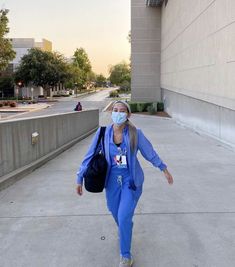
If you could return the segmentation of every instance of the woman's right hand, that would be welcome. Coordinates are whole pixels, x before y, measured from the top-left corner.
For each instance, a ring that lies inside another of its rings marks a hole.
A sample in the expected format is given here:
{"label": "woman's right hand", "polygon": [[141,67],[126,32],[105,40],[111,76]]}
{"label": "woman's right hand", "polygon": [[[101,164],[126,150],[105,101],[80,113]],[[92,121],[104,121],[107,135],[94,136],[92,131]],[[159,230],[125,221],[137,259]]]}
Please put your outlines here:
{"label": "woman's right hand", "polygon": [[77,187],[77,194],[81,196],[83,193],[83,189],[81,184],[78,184]]}

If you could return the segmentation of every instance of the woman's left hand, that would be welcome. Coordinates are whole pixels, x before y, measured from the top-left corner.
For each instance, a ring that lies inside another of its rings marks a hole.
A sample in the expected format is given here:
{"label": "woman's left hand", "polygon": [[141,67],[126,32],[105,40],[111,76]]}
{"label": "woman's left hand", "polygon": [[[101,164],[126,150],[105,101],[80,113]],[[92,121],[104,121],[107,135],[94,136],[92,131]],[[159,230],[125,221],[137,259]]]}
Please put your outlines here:
{"label": "woman's left hand", "polygon": [[172,185],[173,183],[173,178],[169,171],[166,169],[163,171],[166,178],[168,182],[168,184]]}

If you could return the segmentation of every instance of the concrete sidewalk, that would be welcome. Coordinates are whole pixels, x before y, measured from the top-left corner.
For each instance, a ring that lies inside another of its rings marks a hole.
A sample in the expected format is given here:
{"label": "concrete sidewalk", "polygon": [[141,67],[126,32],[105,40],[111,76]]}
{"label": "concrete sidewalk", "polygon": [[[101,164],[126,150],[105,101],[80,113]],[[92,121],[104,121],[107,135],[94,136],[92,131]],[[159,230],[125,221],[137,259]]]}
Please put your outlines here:
{"label": "concrete sidewalk", "polygon": [[[217,141],[205,136],[196,133],[175,123],[172,119],[160,118],[153,116],[133,115],[132,120],[150,139],[173,175],[176,183],[172,186],[168,185],[161,172],[153,167],[140,156],[145,173],[145,181],[143,194],[138,205],[134,219],[133,245],[132,249],[135,261],[134,267],[235,267],[235,152]],[[119,256],[117,230],[112,218],[106,208],[104,194],[90,194],[85,192],[83,197],[78,197],[75,192],[75,173],[90,143],[92,136],[90,136],[31,174],[0,193],[0,267],[113,267],[118,266]],[[103,113],[100,124],[105,124],[109,122],[109,113]]]}

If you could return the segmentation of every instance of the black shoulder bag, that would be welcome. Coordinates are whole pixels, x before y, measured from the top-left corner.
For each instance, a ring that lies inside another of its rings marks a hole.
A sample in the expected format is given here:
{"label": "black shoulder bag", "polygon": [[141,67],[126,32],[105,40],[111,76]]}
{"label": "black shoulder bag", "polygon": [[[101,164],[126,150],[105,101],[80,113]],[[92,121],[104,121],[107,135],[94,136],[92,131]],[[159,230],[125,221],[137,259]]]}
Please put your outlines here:
{"label": "black shoulder bag", "polygon": [[104,146],[104,138],[106,127],[101,127],[98,140],[96,146],[95,151],[88,165],[87,169],[84,174],[84,181],[85,189],[89,192],[95,193],[99,193],[103,191],[105,183],[105,179],[107,170],[107,162],[105,158],[105,151],[102,151],[102,148],[100,148],[100,144],[103,144],[103,150],[105,149]]}

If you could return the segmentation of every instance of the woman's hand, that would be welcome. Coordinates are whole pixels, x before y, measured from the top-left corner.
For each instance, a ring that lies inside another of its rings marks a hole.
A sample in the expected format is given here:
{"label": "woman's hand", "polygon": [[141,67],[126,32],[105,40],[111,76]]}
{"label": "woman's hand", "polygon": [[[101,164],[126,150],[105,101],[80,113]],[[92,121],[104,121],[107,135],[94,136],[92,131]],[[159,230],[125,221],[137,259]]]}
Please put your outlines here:
{"label": "woman's hand", "polygon": [[77,187],[77,194],[81,196],[83,193],[83,189],[81,184],[78,184]]}
{"label": "woman's hand", "polygon": [[173,178],[169,171],[166,169],[163,171],[166,178],[168,182],[168,184],[172,185],[173,183]]}

